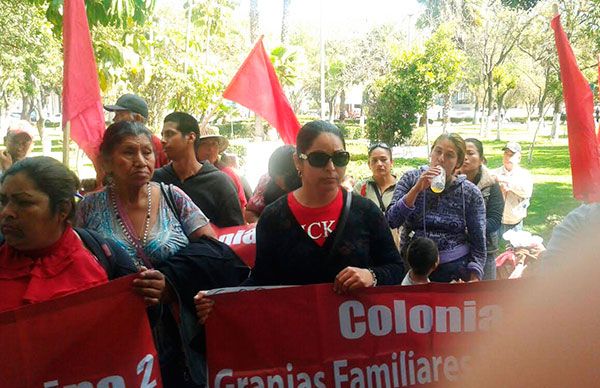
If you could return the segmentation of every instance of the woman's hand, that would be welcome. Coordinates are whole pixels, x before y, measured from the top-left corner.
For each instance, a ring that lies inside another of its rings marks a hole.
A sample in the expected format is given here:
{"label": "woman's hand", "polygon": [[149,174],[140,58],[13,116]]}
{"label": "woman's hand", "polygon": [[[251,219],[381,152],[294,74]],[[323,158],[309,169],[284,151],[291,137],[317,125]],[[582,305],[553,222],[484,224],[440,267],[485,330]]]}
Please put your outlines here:
{"label": "woman's hand", "polygon": [[161,301],[166,284],[164,275],[159,271],[155,270],[150,270],[142,266],[137,278],[133,280],[134,291],[142,296],[147,306],[151,306],[159,304]]}
{"label": "woman's hand", "polygon": [[404,204],[410,208],[414,207],[417,196],[423,191],[431,186],[431,182],[433,178],[441,173],[441,169],[441,166],[431,167],[422,173],[415,184],[408,192],[404,197]]}
{"label": "woman's hand", "polygon": [[196,310],[197,317],[200,324],[204,324],[210,313],[214,305],[214,301],[206,296],[206,294],[204,291],[200,291],[194,298],[194,302]]}
{"label": "woman's hand", "polygon": [[475,272],[471,272],[470,275],[468,282],[479,282],[480,280]]}
{"label": "woman's hand", "polygon": [[13,163],[11,155],[5,150],[1,150],[3,151],[0,151],[0,168],[4,171],[11,167]]}
{"label": "woman's hand", "polygon": [[372,273],[367,269],[352,267],[347,267],[339,272],[334,281],[333,291],[339,294],[360,288],[370,287],[374,285],[374,279]]}
{"label": "woman's hand", "polygon": [[435,167],[431,167],[429,168],[421,174],[414,187],[419,193],[429,188],[434,177],[440,175],[442,167],[437,166]]}

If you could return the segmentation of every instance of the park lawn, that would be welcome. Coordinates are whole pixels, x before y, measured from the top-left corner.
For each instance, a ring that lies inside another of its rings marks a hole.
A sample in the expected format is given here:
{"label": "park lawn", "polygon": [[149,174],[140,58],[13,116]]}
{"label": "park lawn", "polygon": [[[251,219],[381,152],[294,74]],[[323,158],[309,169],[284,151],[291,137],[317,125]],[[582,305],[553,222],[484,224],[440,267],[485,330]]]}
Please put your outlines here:
{"label": "park lawn", "polygon": [[[568,147],[565,141],[561,140],[555,144],[543,137],[538,140],[533,152],[532,162],[528,164],[527,159],[531,142],[520,141],[523,151],[523,167],[530,171],[534,179],[534,187],[533,194],[527,217],[524,223],[526,230],[543,237],[547,243],[553,228],[563,219],[566,214],[580,204],[572,195],[572,189],[569,154]],[[348,143],[348,148],[352,155],[347,171],[356,180],[367,177],[371,174],[367,164],[367,142],[353,142]],[[484,146],[489,168],[495,168],[502,165],[502,148],[507,141],[484,141]],[[420,158],[411,159],[394,159],[394,171],[397,176],[408,170],[428,163],[428,159]]]}

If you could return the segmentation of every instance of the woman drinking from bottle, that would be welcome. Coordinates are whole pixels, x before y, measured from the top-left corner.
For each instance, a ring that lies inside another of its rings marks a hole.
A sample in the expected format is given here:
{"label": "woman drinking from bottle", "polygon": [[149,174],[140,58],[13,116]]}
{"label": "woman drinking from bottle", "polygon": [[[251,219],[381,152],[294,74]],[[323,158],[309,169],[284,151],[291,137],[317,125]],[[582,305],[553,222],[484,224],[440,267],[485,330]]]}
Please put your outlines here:
{"label": "woman drinking from bottle", "polygon": [[[385,216],[393,229],[403,225],[401,237],[401,250],[403,254],[411,240],[416,237],[427,237],[436,242],[440,255],[440,264],[430,277],[431,281],[448,282],[454,280],[473,281],[482,279],[486,253],[485,227],[486,223],[484,203],[480,190],[463,176],[455,177],[455,171],[464,163],[466,150],[464,141],[458,134],[442,134],[434,142],[430,155],[430,164],[404,174],[397,184],[392,200]],[[440,186],[435,185],[441,176],[445,176]]]}

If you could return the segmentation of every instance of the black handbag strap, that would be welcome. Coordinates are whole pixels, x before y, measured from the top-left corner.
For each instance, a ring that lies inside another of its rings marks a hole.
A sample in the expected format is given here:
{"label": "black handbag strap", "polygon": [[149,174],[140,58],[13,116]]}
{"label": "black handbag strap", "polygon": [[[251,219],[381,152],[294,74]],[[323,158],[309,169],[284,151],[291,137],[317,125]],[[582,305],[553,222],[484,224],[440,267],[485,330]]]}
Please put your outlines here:
{"label": "black handbag strap", "polygon": [[368,183],[370,183],[374,190],[376,194],[379,204],[380,208],[384,214],[386,212],[386,208],[383,202],[382,196],[376,183],[371,181]]}
{"label": "black handbag strap", "polygon": [[333,242],[329,251],[329,258],[332,258],[336,249],[338,248],[340,242],[345,228],[352,200],[352,194],[350,191],[346,191],[346,199],[345,204],[343,208],[337,225],[335,231],[335,237]]}
{"label": "black handbag strap", "polygon": [[175,202],[172,191],[171,186],[163,183],[161,181],[160,186],[161,190],[163,197],[164,197],[167,204],[170,209],[174,214],[178,221],[181,223],[180,216],[179,212],[175,204]]}

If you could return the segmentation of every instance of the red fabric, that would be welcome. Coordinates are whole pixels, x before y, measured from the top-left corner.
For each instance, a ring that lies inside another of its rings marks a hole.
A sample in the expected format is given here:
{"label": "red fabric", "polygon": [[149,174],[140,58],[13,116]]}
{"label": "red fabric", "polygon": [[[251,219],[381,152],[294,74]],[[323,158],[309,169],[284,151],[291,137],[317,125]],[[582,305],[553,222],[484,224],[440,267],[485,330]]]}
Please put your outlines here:
{"label": "red fabric", "polygon": [[143,300],[132,288],[132,275],[64,297],[20,308],[0,314],[0,348],[3,354],[0,387],[113,387],[162,387],[157,355]]}
{"label": "red fabric", "polygon": [[338,194],[330,203],[325,206],[317,208],[310,208],[303,205],[297,200],[292,191],[288,195],[288,204],[294,216],[303,229],[308,235],[312,239],[320,246],[323,246],[327,238],[335,229],[342,209],[343,203],[342,190],[338,190]]}
{"label": "red fabric", "polygon": [[219,241],[223,242],[229,246],[248,267],[252,268],[254,266],[256,255],[256,223],[243,225],[221,228],[211,224]]}
{"label": "red fabric", "polygon": [[241,180],[232,168],[224,166],[220,166],[218,162],[217,164],[219,169],[226,174],[231,178],[237,191],[242,211],[244,210],[247,204],[247,200],[245,196],[244,189]]}
{"label": "red fabric", "polygon": [[[283,380],[279,387],[463,387],[461,375],[470,371],[477,357],[483,357],[480,349],[486,338],[496,335],[494,328],[518,318],[512,302],[530,291],[525,280],[504,281],[451,284],[432,283],[412,286],[363,288],[344,295],[334,293],[330,284],[223,293],[211,296],[215,303],[206,325],[208,372],[207,387],[236,387],[238,381],[250,381],[246,386],[266,386],[272,381]],[[541,308],[536,313],[545,314]]]}
{"label": "red fabric", "polygon": [[163,150],[163,148],[161,140],[156,135],[152,135],[152,142],[154,146],[155,152],[155,168],[159,168],[169,163],[169,160],[166,154]]}
{"label": "red fabric", "polygon": [[271,178],[267,173],[261,176],[252,196],[249,200],[246,209],[253,212],[259,217],[266,206],[265,204],[264,195],[267,185]]}
{"label": "red fabric", "polygon": [[108,281],[106,273],[99,263],[85,247],[71,227],[67,227],[60,239],[51,246],[42,250],[23,252],[15,250],[5,243],[0,247],[0,289],[2,293],[0,300],[0,311],[12,309],[28,304],[42,302],[70,293],[79,291]]}
{"label": "red fabric", "polygon": [[556,15],[551,21],[551,25],[555,33],[555,40],[560,66],[560,74],[566,111],[574,197],[578,200],[589,202],[600,202],[600,152],[598,148],[598,141],[595,131],[593,94],[588,82],[579,69],[573,52],[560,22],[560,16]]}
{"label": "red fabric", "polygon": [[285,144],[295,144],[298,131],[301,127],[289,103],[281,86],[269,57],[265,51],[261,37],[236,74],[223,94],[223,96],[244,106],[261,116],[277,129]]}
{"label": "red fabric", "polygon": [[100,94],[96,64],[92,47],[85,7],[84,0],[70,0],[64,2],[63,33],[64,62],[63,85],[63,127],[70,120],[70,136],[93,162],[96,158],[105,128],[104,114]]}

